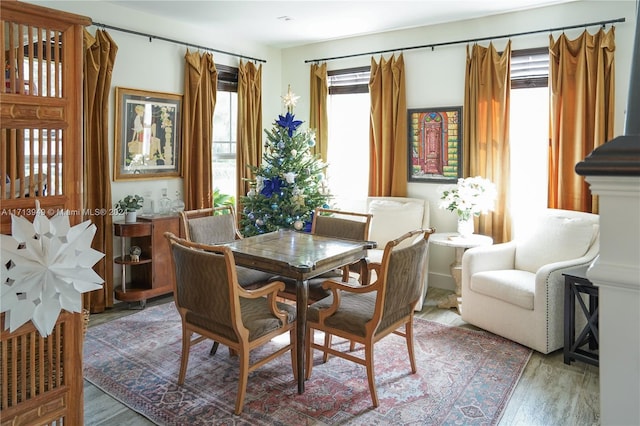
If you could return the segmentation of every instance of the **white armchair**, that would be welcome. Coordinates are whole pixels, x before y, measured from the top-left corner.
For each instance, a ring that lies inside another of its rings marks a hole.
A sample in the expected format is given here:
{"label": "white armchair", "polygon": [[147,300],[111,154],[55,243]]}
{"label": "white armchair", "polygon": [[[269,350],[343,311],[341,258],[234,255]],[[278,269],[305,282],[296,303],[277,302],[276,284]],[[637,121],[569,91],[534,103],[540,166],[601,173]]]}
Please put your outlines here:
{"label": "white armchair", "polygon": [[546,209],[537,221],[534,231],[522,242],[517,239],[506,243],[468,249],[462,257],[462,319],[471,324],[546,354],[563,347],[564,278],[562,274],[567,269],[590,264],[599,253],[599,216],[595,214],[555,209]]}
{"label": "white armchair", "polygon": [[[369,236],[369,240],[377,242],[377,249],[369,250],[368,257],[370,262],[380,262],[386,244],[410,231],[429,228],[429,202],[423,199],[402,197],[367,197],[367,213],[372,214]],[[428,287],[428,262],[425,262],[424,281],[422,296],[416,306],[415,310],[421,310]],[[404,241],[403,245],[409,245],[414,241]]]}

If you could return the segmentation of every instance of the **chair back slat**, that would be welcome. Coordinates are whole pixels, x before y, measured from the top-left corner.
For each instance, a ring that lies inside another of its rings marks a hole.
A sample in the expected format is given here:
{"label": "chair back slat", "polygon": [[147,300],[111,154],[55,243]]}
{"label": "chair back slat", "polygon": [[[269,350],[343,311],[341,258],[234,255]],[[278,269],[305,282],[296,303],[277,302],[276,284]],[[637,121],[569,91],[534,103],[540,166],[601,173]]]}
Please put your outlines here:
{"label": "chair back slat", "polygon": [[366,239],[368,232],[368,223],[364,222],[360,222],[348,219],[326,216],[319,216],[316,220],[316,225],[314,234],[330,237],[342,238],[361,241]]}
{"label": "chair back slat", "polygon": [[237,230],[235,210],[230,204],[224,206],[185,211],[181,212],[185,240],[206,244],[219,244],[229,242],[239,238],[239,234]]}
{"label": "chair back slat", "polygon": [[410,313],[422,294],[422,284],[424,280],[425,262],[427,261],[428,243],[426,239],[421,238],[413,244],[403,248],[399,248],[390,252],[385,281],[384,302],[382,316],[379,328],[383,330],[394,322]]}
{"label": "chair back slat", "polygon": [[226,255],[218,252],[199,250],[177,244],[171,244],[172,252],[174,257],[176,273],[176,288],[174,294],[176,304],[178,308],[183,308],[197,316],[203,317],[220,325],[230,327],[232,322],[231,299]]}
{"label": "chair back slat", "polygon": [[235,224],[232,214],[224,214],[222,215],[213,215],[206,217],[191,219],[188,222],[189,232],[191,241],[207,244],[219,244],[233,241],[236,239]]}

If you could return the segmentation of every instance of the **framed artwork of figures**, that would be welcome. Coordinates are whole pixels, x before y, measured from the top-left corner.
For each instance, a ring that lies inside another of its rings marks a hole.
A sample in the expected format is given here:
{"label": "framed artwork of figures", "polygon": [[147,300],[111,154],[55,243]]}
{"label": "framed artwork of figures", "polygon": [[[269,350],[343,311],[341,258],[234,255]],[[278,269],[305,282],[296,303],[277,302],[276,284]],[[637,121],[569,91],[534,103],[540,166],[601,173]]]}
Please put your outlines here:
{"label": "framed artwork of figures", "polygon": [[138,179],[164,177],[179,177],[181,173],[181,160],[182,146],[180,138],[181,132],[181,119],[182,95],[146,91],[116,87],[114,179],[119,180]]}
{"label": "framed artwork of figures", "polygon": [[425,182],[456,183],[462,172],[462,107],[443,107],[441,108],[421,108],[408,110],[408,180],[414,182]]}

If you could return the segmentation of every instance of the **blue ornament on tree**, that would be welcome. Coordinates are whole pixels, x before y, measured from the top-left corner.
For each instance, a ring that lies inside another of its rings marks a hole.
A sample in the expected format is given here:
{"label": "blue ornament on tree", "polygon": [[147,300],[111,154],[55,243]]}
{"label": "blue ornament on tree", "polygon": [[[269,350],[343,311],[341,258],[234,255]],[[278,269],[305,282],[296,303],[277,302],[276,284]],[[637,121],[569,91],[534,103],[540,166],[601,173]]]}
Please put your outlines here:
{"label": "blue ornament on tree", "polygon": [[276,121],[276,124],[286,129],[287,129],[289,137],[293,137],[293,133],[303,122],[299,120],[294,120],[295,116],[288,111],[285,116],[279,115],[279,120]]}
{"label": "blue ornament on tree", "polygon": [[274,192],[279,194],[281,192],[282,180],[278,178],[272,179],[274,180],[268,179],[264,180],[263,185],[263,189],[261,190],[261,194],[268,198],[272,196]]}

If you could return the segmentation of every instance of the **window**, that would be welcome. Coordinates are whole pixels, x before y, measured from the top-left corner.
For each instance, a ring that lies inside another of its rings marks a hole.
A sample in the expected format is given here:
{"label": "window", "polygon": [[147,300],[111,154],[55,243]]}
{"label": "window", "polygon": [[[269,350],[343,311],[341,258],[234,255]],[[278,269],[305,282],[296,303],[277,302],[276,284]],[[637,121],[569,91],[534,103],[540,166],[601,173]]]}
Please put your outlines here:
{"label": "window", "polygon": [[213,121],[213,148],[212,159],[213,187],[219,189],[222,194],[236,196],[236,155],[237,133],[237,69],[217,64],[218,74],[218,81],[216,103]]}
{"label": "window", "polygon": [[336,206],[346,210],[359,208],[358,202],[364,200],[368,193],[369,157],[369,126],[370,98],[368,88],[370,67],[362,67],[329,72],[328,119],[329,129],[327,158],[328,162],[327,175],[331,192]]}
{"label": "window", "polygon": [[528,225],[539,210],[547,207],[549,126],[549,93],[547,85],[549,69],[549,57],[547,48],[513,51],[511,61],[511,82],[512,86],[510,112],[511,178],[511,206],[513,221],[513,236],[519,238],[527,233],[529,229]]}

